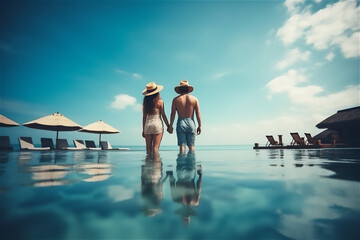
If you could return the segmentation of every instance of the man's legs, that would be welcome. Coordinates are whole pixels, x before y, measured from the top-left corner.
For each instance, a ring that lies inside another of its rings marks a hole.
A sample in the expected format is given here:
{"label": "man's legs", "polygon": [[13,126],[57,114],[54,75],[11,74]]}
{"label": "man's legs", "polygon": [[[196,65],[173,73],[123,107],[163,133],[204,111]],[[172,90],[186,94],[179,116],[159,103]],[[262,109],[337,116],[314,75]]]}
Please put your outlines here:
{"label": "man's legs", "polygon": [[189,152],[195,152],[195,146],[193,145],[189,145],[188,148],[189,148]]}
{"label": "man's legs", "polygon": [[179,152],[180,154],[184,154],[186,150],[186,145],[182,145],[180,146],[179,147]]}

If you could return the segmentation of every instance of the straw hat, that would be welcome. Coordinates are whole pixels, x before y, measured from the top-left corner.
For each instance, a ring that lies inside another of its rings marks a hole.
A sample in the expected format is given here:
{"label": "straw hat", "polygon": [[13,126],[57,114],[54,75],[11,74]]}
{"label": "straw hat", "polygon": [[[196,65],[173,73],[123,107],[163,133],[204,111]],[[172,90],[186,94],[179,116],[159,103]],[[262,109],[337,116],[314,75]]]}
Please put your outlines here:
{"label": "straw hat", "polygon": [[159,85],[158,86],[155,82],[151,82],[146,85],[146,89],[142,92],[143,95],[148,96],[155,94],[159,92],[163,89],[163,86]]}
{"label": "straw hat", "polygon": [[180,85],[175,87],[174,89],[176,93],[180,94],[183,93],[179,90],[182,89],[183,87],[187,88],[188,91],[186,92],[188,93],[192,92],[194,88],[192,87],[194,86],[190,86],[188,82],[188,80],[182,80],[181,82],[180,80]]}

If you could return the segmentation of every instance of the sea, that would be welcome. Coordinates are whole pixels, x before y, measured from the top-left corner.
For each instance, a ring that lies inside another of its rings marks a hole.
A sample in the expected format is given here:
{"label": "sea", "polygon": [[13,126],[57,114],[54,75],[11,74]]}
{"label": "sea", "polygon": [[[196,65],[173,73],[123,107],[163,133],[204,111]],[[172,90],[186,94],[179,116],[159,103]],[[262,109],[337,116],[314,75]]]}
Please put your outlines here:
{"label": "sea", "polygon": [[131,148],[127,151],[110,150],[106,151],[77,150],[73,151],[0,151],[0,231],[1,239],[360,239],[360,148],[344,149],[267,149],[255,150],[249,145],[232,145],[230,146],[197,146],[195,153],[179,154],[177,146],[161,146],[159,155],[153,156],[146,155],[145,146],[118,146]]}

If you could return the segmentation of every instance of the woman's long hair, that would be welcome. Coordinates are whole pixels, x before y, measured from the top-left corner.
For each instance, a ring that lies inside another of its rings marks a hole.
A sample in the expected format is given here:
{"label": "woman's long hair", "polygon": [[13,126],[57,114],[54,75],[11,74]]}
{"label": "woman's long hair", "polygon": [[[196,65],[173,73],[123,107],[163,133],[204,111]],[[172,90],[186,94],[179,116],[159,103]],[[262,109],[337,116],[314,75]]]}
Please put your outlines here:
{"label": "woman's long hair", "polygon": [[149,96],[145,96],[143,102],[143,110],[144,114],[154,114],[155,112],[155,106],[157,102],[160,98],[159,92],[155,94]]}

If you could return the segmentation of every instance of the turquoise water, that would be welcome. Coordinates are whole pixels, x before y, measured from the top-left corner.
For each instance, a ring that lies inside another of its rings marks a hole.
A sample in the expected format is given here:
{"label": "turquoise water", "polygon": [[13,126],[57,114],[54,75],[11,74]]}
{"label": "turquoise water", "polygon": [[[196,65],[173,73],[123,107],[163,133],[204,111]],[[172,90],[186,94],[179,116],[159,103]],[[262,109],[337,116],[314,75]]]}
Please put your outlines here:
{"label": "turquoise water", "polygon": [[247,146],[232,146],[211,148],[205,146],[198,148],[195,154],[179,156],[175,148],[163,149],[160,153],[160,158],[147,158],[145,152],[140,149],[133,151],[56,151],[34,152],[24,151],[0,152],[0,169],[1,233],[2,239],[360,239],[360,149],[282,150],[254,150]]}

